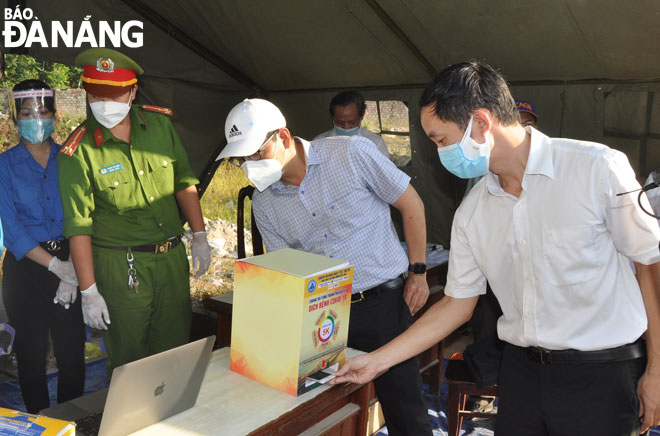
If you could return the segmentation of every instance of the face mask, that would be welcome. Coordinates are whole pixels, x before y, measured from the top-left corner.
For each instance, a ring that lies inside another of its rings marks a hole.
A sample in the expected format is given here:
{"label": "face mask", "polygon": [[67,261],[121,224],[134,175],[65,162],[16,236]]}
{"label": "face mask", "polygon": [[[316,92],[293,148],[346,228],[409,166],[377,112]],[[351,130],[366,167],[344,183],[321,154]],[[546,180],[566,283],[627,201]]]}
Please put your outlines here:
{"label": "face mask", "polygon": [[30,143],[34,144],[41,143],[53,133],[54,129],[54,118],[31,118],[33,119],[19,120],[17,121],[19,135],[21,136]]}
{"label": "face mask", "polygon": [[345,129],[338,126],[334,125],[334,131],[336,135],[341,136],[353,136],[358,135],[360,127],[359,125],[356,127],[349,129]]}
{"label": "face mask", "polygon": [[247,177],[255,186],[260,192],[263,191],[274,183],[281,179],[282,175],[282,165],[275,159],[262,159],[260,160],[249,160],[244,162],[241,166]]}
{"label": "face mask", "polygon": [[473,117],[471,117],[463,137],[460,142],[444,147],[438,149],[438,154],[441,162],[446,169],[458,177],[466,179],[478,177],[485,175],[488,171],[490,154],[490,142],[487,135],[486,140],[483,144],[479,144],[471,138],[470,134],[472,129]]}
{"label": "face mask", "polygon": [[111,129],[122,121],[128,113],[130,109],[132,101],[132,90],[130,91],[128,103],[125,103],[113,101],[101,101],[90,103],[90,108],[95,118],[100,124],[109,129]]}

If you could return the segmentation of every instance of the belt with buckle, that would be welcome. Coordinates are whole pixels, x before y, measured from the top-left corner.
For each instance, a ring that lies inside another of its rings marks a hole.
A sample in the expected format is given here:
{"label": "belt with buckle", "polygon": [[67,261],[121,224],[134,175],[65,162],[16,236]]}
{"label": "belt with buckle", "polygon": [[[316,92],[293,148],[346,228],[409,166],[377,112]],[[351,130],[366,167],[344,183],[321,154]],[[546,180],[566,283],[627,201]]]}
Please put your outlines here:
{"label": "belt with buckle", "polygon": [[181,241],[181,236],[176,236],[165,241],[159,244],[154,244],[135,246],[107,246],[96,244],[93,245],[103,248],[110,249],[125,251],[138,252],[152,253],[157,254],[163,254],[175,248]]}
{"label": "belt with buckle", "polygon": [[40,242],[39,245],[46,250],[51,253],[56,253],[60,251],[67,242],[67,240],[48,240],[50,241]]}
{"label": "belt with buckle", "polygon": [[402,275],[397,277],[374,287],[367,290],[361,292],[353,293],[351,297],[351,301],[352,303],[361,301],[371,296],[375,295],[379,295],[385,292],[401,286],[405,283]]}
{"label": "belt with buckle", "polygon": [[527,358],[540,364],[567,364],[590,363],[615,362],[636,359],[644,356],[646,353],[645,347],[640,339],[637,342],[614,348],[593,351],[567,350],[551,350],[535,347],[522,348],[525,352]]}

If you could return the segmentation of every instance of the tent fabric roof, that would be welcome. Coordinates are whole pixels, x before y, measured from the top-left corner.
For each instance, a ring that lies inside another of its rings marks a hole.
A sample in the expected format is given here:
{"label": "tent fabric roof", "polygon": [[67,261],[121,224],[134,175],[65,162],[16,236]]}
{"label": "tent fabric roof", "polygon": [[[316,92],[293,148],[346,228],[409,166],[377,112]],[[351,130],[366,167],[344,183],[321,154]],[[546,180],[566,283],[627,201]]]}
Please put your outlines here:
{"label": "tent fabric roof", "polygon": [[[418,124],[417,96],[434,74],[448,65],[470,59],[483,60],[502,71],[520,97],[532,99],[541,113],[542,130],[551,135],[576,137],[604,142],[624,150],[643,173],[660,161],[658,98],[653,99],[660,86],[660,58],[658,54],[660,3],[655,0],[622,1],[618,0],[507,0],[492,2],[480,0],[292,0],[281,1],[249,0],[69,0],[63,3],[46,0],[0,0],[1,7],[30,6],[42,22],[46,35],[50,35],[50,21],[72,21],[76,27],[88,14],[95,29],[97,21],[143,21],[144,47],[118,49],[135,59],[146,71],[139,79],[138,102],[173,107],[175,114],[173,120],[185,146],[193,168],[203,181],[211,179],[215,157],[225,144],[223,120],[231,108],[245,97],[264,96],[280,104],[295,132],[309,138],[327,128],[327,102],[337,90],[356,88],[377,99],[387,96],[410,103],[412,164],[405,168],[428,205],[429,238],[437,242],[447,241],[452,211],[463,188],[442,169]],[[30,47],[26,52],[38,59],[73,64],[74,57],[84,48],[44,47]]]}
{"label": "tent fabric roof", "polygon": [[651,41],[660,41],[660,3],[650,0],[627,2],[615,0],[573,1],[509,0],[500,2],[403,0],[311,0],[278,2],[250,1],[189,1],[165,0],[148,4],[156,12],[242,72],[266,90],[275,90],[425,84],[433,77],[426,67],[373,10],[379,6],[437,72],[450,64],[474,57],[500,67],[510,81],[573,80],[587,79],[644,80],[660,78],[660,59],[654,50],[645,50]]}
{"label": "tent fabric roof", "polygon": [[[299,0],[277,1],[238,0],[228,1],[202,0],[193,1],[171,0],[148,2],[141,0],[107,0],[52,2],[43,0],[28,2],[42,21],[75,19],[91,13],[93,20],[119,20],[142,19],[145,23],[144,48],[127,50],[139,53],[147,73],[210,83],[228,90],[245,90],[245,85],[211,68],[197,56],[175,42],[161,29],[147,22],[154,18],[139,15],[146,7],[216,56],[234,67],[262,88],[271,91],[302,89],[414,85],[424,85],[433,77],[428,68],[438,71],[450,64],[472,58],[483,60],[501,69],[510,81],[609,79],[614,80],[652,80],[660,78],[660,58],[648,44],[660,41],[660,3],[652,0],[625,2],[618,0],[561,0],[550,2],[539,0],[509,0],[500,2],[403,0]],[[376,12],[380,8],[429,65],[425,65]],[[42,52],[46,56],[62,51],[50,48]],[[68,49],[71,59],[77,50]]]}

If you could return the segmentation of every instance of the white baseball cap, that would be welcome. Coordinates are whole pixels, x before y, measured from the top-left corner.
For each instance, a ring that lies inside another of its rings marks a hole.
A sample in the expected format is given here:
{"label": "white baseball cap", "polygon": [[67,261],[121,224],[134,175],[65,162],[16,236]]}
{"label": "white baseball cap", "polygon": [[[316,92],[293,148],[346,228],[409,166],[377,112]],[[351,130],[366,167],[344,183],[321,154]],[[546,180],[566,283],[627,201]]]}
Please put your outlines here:
{"label": "white baseball cap", "polygon": [[266,139],[268,133],[280,128],[286,127],[286,121],[280,110],[269,101],[257,98],[244,100],[233,108],[228,115],[225,122],[225,133],[227,144],[218,156],[215,161],[228,157],[237,157],[250,156],[256,152]]}

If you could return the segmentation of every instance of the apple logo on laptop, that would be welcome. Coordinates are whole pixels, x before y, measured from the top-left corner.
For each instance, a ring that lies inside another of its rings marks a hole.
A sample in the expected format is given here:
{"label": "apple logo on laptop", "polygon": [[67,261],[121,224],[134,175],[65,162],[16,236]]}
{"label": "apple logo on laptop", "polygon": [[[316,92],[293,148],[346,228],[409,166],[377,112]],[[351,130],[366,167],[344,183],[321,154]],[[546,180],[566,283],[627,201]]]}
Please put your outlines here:
{"label": "apple logo on laptop", "polygon": [[165,384],[163,381],[154,391],[154,396],[158,396],[164,393]]}

